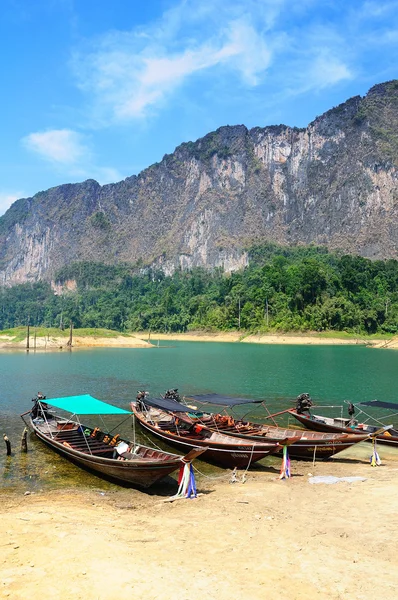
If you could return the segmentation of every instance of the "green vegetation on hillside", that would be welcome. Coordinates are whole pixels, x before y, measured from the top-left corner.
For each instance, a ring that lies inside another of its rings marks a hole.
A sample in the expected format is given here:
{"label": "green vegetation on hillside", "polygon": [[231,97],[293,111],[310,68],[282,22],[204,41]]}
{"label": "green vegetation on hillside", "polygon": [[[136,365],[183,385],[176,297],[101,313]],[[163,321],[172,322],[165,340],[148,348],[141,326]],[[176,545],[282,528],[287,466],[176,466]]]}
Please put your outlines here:
{"label": "green vegetation on hillside", "polygon": [[178,271],[170,278],[160,271],[150,270],[140,274],[129,265],[112,266],[96,263],[74,263],[57,273],[57,283],[75,279],[78,291],[55,295],[48,283],[25,284],[1,289],[0,330],[29,324],[50,327],[68,326],[70,319],[77,328],[105,328],[122,332],[144,330],[173,332],[199,329],[263,331],[333,331],[366,334],[384,333],[395,334],[398,330],[398,261],[371,261],[362,257],[332,254],[323,248],[312,247],[282,248],[268,243],[250,249],[250,266],[229,276],[218,269],[210,272],[203,269],[197,269],[187,272]]}

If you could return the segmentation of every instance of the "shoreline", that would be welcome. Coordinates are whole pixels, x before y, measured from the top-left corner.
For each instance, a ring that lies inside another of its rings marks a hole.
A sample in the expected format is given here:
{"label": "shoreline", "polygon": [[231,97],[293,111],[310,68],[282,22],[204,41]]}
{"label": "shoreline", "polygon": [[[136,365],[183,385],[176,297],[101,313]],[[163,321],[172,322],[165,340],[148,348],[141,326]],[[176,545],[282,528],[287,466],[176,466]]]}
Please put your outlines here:
{"label": "shoreline", "polygon": [[[398,349],[398,336],[385,339],[356,337],[351,338],[343,337],[327,337],[317,333],[285,333],[257,334],[243,333],[239,331],[221,332],[200,332],[168,333],[159,333],[137,332],[112,336],[94,335],[74,335],[72,343],[72,349],[85,348],[150,348],[157,347],[157,342],[164,341],[207,342],[287,345],[359,345],[374,348]],[[53,336],[38,336],[34,339],[30,337],[29,351],[42,351],[69,350],[68,337],[52,335]],[[17,341],[10,334],[0,335],[0,350],[27,350],[27,338]]]}
{"label": "shoreline", "polygon": [[356,337],[349,338],[345,337],[327,337],[317,333],[284,333],[256,334],[244,333],[237,331],[229,332],[215,332],[211,333],[205,332],[163,333],[154,333],[138,332],[134,333],[135,336],[150,342],[152,345],[156,345],[157,341],[181,341],[204,342],[235,343],[286,345],[358,345],[374,348],[381,348],[398,349],[398,336],[390,338],[383,339]]}
{"label": "shoreline", "polygon": [[[380,340],[356,338],[323,337],[318,334],[296,334],[292,333],[270,334],[242,334],[242,332],[235,331],[231,332],[217,332],[213,333],[201,332],[169,333],[152,333],[149,338],[153,345],[157,340],[172,341],[192,341],[215,342],[247,343],[260,344],[280,344],[303,345],[354,345],[377,346],[386,344],[387,340]],[[148,340],[148,334],[140,333],[134,334],[142,339]],[[398,348],[398,337],[396,341]]]}

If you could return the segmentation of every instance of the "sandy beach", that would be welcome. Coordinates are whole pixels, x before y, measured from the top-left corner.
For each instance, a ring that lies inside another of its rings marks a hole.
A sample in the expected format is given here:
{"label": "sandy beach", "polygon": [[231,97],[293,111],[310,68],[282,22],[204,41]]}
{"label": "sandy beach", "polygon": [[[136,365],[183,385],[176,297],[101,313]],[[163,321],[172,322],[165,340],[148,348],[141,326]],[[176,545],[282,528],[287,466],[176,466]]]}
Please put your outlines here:
{"label": "sandy beach", "polygon": [[[230,470],[212,479],[197,474],[199,498],[165,503],[165,497],[121,488],[117,492],[83,491],[59,491],[13,496],[1,492],[1,560],[0,597],[21,600],[36,598],[102,600],[118,597],[151,600],[189,600],[200,597],[221,600],[259,600],[282,596],[291,600],[363,600],[375,597],[395,598],[398,581],[395,532],[398,526],[395,498],[398,493],[398,459],[385,458],[381,467],[371,467],[368,461],[371,445],[361,449],[362,458],[321,462],[292,461],[292,476],[290,480],[278,480],[280,462],[246,473],[246,481],[230,482]],[[339,481],[332,485],[310,483],[310,475],[362,478],[353,482]],[[175,491],[174,486],[167,485],[167,496]]]}
{"label": "sandy beach", "polygon": [[[150,348],[154,346],[145,340],[133,335],[100,336],[92,335],[88,336],[77,335],[73,337],[72,348],[105,347]],[[44,336],[30,339],[29,350],[32,351],[36,350],[40,351],[49,350],[69,350],[68,337],[62,336],[52,336],[48,337]],[[16,342],[11,336],[5,335],[0,335],[0,349],[15,349],[26,350],[27,344],[26,338]]]}
{"label": "sandy beach", "polygon": [[259,344],[279,344],[302,345],[366,345],[374,347],[394,347],[398,348],[398,337],[387,340],[368,339],[360,337],[356,338],[334,337],[322,337],[322,335],[316,333],[300,334],[291,333],[269,334],[244,334],[238,331],[233,331],[229,332],[225,332],[207,333],[203,332],[169,333],[165,334],[159,333],[154,333],[150,335],[140,332],[134,334],[147,342],[149,340],[152,344],[156,344],[158,340],[162,341],[166,340],[217,342],[252,343]]}
{"label": "sandy beach", "polygon": [[[282,334],[245,334],[239,331],[230,332],[213,332],[159,333],[137,332],[130,334],[104,336],[100,335],[79,335],[78,333],[73,336],[72,348],[116,347],[127,348],[151,348],[164,341],[220,342],[235,343],[270,344],[299,345],[362,345],[374,348],[381,348],[398,349],[398,336],[386,339],[380,339],[360,337],[355,338],[339,337],[327,337],[317,333],[298,334],[292,333]],[[52,335],[33,338],[30,339],[29,350],[69,350],[68,337]],[[16,341],[11,335],[0,335],[0,349],[26,349],[27,343],[26,339]]]}

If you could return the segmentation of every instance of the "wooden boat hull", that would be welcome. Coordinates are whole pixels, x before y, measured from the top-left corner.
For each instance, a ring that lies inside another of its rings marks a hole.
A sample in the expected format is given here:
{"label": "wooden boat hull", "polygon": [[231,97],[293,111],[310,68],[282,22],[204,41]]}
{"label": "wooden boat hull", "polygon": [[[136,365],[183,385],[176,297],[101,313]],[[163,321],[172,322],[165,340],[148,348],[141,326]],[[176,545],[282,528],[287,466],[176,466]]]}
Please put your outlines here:
{"label": "wooden boat hull", "polygon": [[[353,435],[363,435],[366,430],[362,429],[349,427],[336,424],[336,419],[325,419],[319,415],[313,415],[299,414],[294,408],[288,412],[301,423],[305,428],[313,431],[337,433],[345,433]],[[388,431],[377,436],[377,443],[398,447],[398,435],[395,435],[395,432],[391,433]],[[376,429],[376,427],[371,426],[368,432],[369,433]],[[327,422],[329,421],[333,421],[333,423]]]}
{"label": "wooden boat hull", "polygon": [[[159,451],[145,447],[146,457],[123,461],[116,458],[92,455],[65,445],[63,441],[58,441],[43,431],[30,419],[30,425],[37,437],[49,447],[79,466],[120,483],[145,488],[149,487],[161,479],[179,469],[183,463],[180,456]],[[114,448],[109,447],[109,455],[113,455]],[[201,454],[201,450],[196,454]],[[152,458],[148,455],[152,454]]]}
{"label": "wooden boat hull", "polygon": [[278,452],[281,447],[278,443],[271,442],[255,441],[250,440],[246,442],[235,440],[230,436],[221,435],[218,440],[191,438],[187,436],[183,438],[175,433],[162,429],[147,421],[144,415],[137,411],[133,405],[132,407],[135,415],[141,427],[166,443],[184,452],[196,446],[206,448],[205,452],[201,455],[201,459],[216,465],[228,468],[247,468],[252,464],[264,458],[270,454]]}
{"label": "wooden boat hull", "polygon": [[[289,454],[290,458],[297,459],[311,460],[316,459],[321,460],[327,459],[349,448],[367,438],[363,436],[359,440],[357,435],[353,435],[344,437],[344,435],[338,439],[328,440],[328,439],[312,441],[305,439],[299,439],[291,446],[289,446]],[[236,435],[245,439],[256,440],[260,437],[235,433],[230,435]],[[260,439],[274,439],[268,435],[265,437],[261,437]]]}
{"label": "wooden boat hull", "polygon": [[[339,433],[326,433],[305,431],[297,429],[285,429],[274,426],[237,421],[231,417],[227,417],[225,423],[221,415],[207,415],[206,420],[201,421],[208,428],[212,431],[216,430],[233,437],[254,441],[259,441],[277,443],[284,439],[294,439],[294,443],[289,446],[289,456],[294,459],[327,459],[361,441],[368,439],[368,435],[364,434],[360,435],[356,434]],[[188,416],[183,418],[191,419]],[[281,452],[282,448],[278,451]]]}

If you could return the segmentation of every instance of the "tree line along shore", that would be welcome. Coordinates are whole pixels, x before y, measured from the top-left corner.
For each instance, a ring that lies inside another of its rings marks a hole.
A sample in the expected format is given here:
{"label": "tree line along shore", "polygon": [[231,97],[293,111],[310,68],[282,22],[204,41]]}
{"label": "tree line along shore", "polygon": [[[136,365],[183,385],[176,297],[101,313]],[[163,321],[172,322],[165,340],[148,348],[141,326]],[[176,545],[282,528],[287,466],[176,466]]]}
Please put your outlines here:
{"label": "tree line along shore", "polygon": [[177,270],[171,277],[161,271],[141,265],[111,265],[83,262],[67,265],[56,274],[53,284],[44,281],[23,284],[1,289],[0,331],[23,326],[68,329],[71,321],[76,329],[107,329],[123,334],[139,331],[174,334],[200,331],[212,334],[239,331],[241,335],[260,334],[305,334],[313,332],[338,337],[368,338],[372,336],[384,336],[386,340],[398,333],[398,262],[394,260],[374,261],[360,257],[328,252],[325,248],[311,247],[284,248],[269,243],[250,248],[248,266],[240,271],[226,273],[220,269],[206,270],[199,268],[188,271]]}

